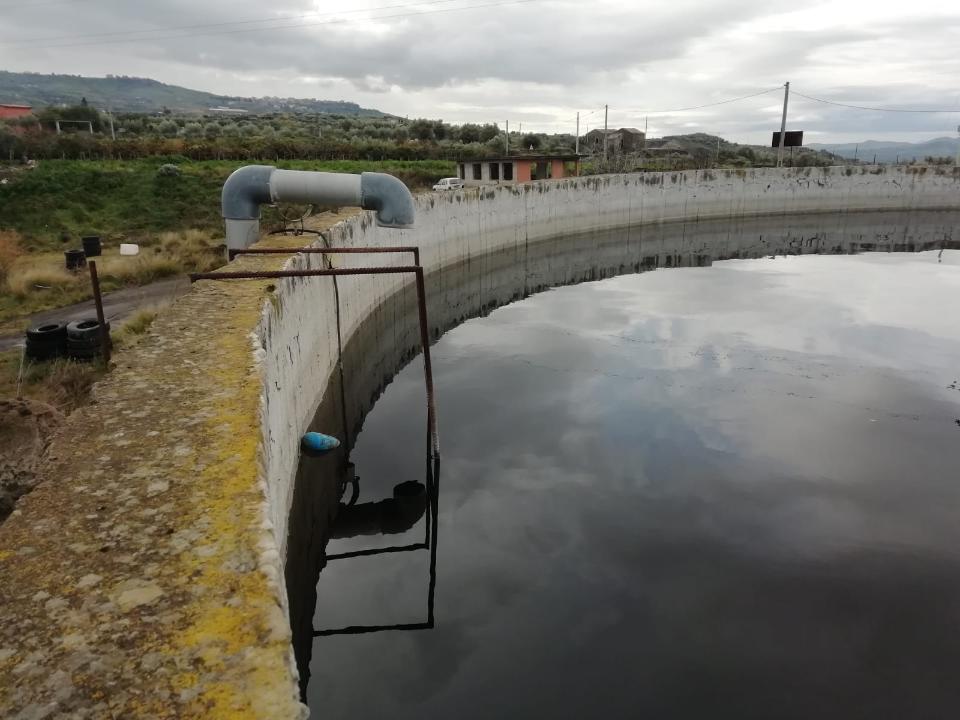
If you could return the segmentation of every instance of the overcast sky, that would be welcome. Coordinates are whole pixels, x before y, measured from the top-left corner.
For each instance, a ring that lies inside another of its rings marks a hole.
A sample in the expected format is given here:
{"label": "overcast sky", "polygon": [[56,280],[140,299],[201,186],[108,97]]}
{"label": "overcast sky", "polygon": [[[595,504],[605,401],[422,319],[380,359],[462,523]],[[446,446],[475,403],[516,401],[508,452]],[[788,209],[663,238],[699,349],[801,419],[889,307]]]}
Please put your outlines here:
{"label": "overcast sky", "polygon": [[[131,74],[223,94],[296,96],[348,100],[402,116],[439,118],[452,122],[497,122],[532,130],[574,132],[576,111],[581,111],[581,132],[603,125],[603,103],[610,104],[610,125],[643,127],[648,114],[651,135],[704,131],[745,142],[769,143],[769,132],[779,126],[783,90],[739,102],[688,112],[650,113],[646,112],[705,104],[775,88],[789,80],[794,91],[815,97],[868,106],[911,108],[960,108],[960,4],[946,0],[831,0],[674,0],[657,2],[618,0],[359,0],[175,0],[0,0],[0,69],[92,75]],[[919,140],[957,133],[960,114],[897,114],[843,109],[792,95],[788,127],[807,131],[806,142],[876,139]]]}

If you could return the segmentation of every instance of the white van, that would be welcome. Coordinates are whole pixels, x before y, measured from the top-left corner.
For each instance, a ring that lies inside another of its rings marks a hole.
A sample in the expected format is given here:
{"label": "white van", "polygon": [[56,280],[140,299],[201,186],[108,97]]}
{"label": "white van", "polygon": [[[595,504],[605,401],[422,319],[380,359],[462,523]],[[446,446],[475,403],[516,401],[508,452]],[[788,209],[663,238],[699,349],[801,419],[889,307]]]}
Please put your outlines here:
{"label": "white van", "polygon": [[450,177],[446,178],[442,178],[438,183],[433,186],[433,191],[445,191],[462,189],[464,186],[464,181],[457,177]]}

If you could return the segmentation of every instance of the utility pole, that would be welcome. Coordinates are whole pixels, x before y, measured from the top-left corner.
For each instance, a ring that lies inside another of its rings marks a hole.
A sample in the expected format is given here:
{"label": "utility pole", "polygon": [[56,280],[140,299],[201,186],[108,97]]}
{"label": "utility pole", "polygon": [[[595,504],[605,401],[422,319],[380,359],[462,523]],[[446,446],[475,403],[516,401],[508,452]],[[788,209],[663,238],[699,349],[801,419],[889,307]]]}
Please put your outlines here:
{"label": "utility pole", "polygon": [[505,155],[509,156],[509,120],[506,120],[505,144]]}
{"label": "utility pole", "polygon": [[[580,114],[581,113],[577,112],[576,117],[576,125],[575,148],[575,154],[579,155],[579,136],[580,118]],[[958,153],[960,153],[960,149],[958,149]],[[960,130],[960,128],[957,129]]]}
{"label": "utility pole", "polygon": [[960,124],[957,128],[958,136],[958,141],[957,152],[955,162],[955,168],[960,166]]}
{"label": "utility pole", "polygon": [[604,132],[604,145],[603,143],[604,158],[605,164],[607,160],[608,148],[607,149],[608,142],[608,105],[605,104]]}
{"label": "utility pole", "polygon": [[114,125],[114,121],[112,109],[111,107],[108,111],[108,116],[110,124],[111,137],[114,142],[116,137]]}
{"label": "utility pole", "polygon": [[782,118],[777,158],[777,167],[781,167],[785,140],[786,125],[790,83],[789,81],[785,83],[785,92],[784,97]]}
{"label": "utility pole", "polygon": [[643,144],[643,148],[645,151],[647,147],[648,125],[648,116],[645,116],[644,140]]}

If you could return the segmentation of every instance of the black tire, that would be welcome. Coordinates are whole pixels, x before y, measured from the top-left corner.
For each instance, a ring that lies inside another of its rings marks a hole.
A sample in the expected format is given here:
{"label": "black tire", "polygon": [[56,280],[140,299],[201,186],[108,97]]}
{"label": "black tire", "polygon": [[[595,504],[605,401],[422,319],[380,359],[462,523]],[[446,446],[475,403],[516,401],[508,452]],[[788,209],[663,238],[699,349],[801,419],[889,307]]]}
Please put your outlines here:
{"label": "black tire", "polygon": [[67,324],[60,322],[50,322],[52,323],[41,324],[30,328],[26,330],[26,338],[29,340],[36,340],[44,342],[49,342],[54,340],[65,339],[67,335]]}
{"label": "black tire", "polygon": [[101,355],[101,347],[99,343],[95,345],[85,344],[68,344],[67,354],[71,359],[85,360],[89,360],[97,357]]}
{"label": "black tire", "polygon": [[67,327],[65,323],[53,322],[39,325],[29,328],[26,332],[26,356],[34,360],[49,360],[66,355],[67,333]]}
{"label": "black tire", "polygon": [[[69,357],[80,360],[90,360],[102,355],[102,347],[101,328],[97,318],[85,318],[81,320],[72,322],[67,325],[67,331],[66,352]],[[109,335],[110,325],[108,321],[105,328]]]}
{"label": "black tire", "polygon": [[[100,326],[97,318],[86,318],[81,320],[70,322],[67,326],[67,336],[68,340],[77,340],[82,341],[99,340],[100,336]],[[110,329],[110,323],[106,322],[106,331],[109,333]]]}
{"label": "black tire", "polygon": [[59,346],[43,345],[37,345],[29,342],[26,347],[26,357],[32,360],[39,361],[46,361],[53,360],[66,354],[64,349]]}

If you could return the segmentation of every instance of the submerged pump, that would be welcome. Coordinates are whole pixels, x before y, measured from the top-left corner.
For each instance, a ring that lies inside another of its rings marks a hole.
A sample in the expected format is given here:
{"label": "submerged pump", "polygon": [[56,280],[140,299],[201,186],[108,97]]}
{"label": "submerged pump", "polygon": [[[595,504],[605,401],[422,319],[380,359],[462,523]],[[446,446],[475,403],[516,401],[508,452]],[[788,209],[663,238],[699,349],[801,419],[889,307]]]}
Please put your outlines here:
{"label": "submerged pump", "polygon": [[262,165],[250,165],[239,168],[230,175],[222,188],[222,215],[225,221],[227,252],[243,251],[259,239],[260,205],[280,202],[303,203],[339,206],[358,206],[364,209],[376,211],[376,221],[379,226],[400,229],[413,227],[415,211],[413,197],[402,181],[388,174],[367,172],[357,175],[353,174],[284,170]]}

